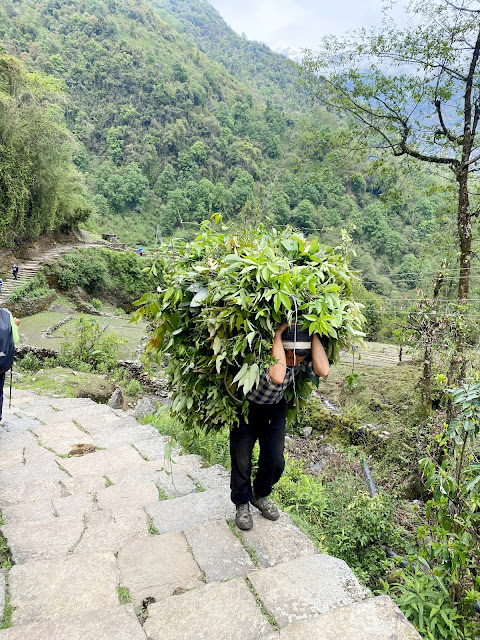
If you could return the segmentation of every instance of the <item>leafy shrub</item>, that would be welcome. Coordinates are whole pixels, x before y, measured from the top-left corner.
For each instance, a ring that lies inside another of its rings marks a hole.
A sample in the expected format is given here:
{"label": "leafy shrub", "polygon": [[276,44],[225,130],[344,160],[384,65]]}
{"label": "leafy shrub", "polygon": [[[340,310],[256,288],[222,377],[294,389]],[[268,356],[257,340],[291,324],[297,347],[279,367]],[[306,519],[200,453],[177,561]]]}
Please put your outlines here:
{"label": "leafy shrub", "polygon": [[325,483],[323,479],[305,473],[302,463],[292,460],[287,460],[285,471],[275,488],[275,496],[280,504],[288,512],[307,523],[307,531],[321,549],[346,561],[362,582],[371,586],[378,585],[385,572],[385,547],[397,548],[401,546],[400,532],[393,523],[394,501],[379,493],[373,499],[363,490],[363,486],[346,474],[342,474],[333,481]]}
{"label": "leafy shrub", "polygon": [[425,489],[431,494],[426,506],[427,524],[417,530],[419,546],[412,550],[410,557],[411,565],[399,571],[399,582],[389,587],[389,591],[406,615],[425,637],[434,640],[446,638],[469,640],[475,639],[476,617],[471,605],[480,603],[480,565],[478,551],[478,538],[480,530],[480,465],[477,460],[478,444],[480,433],[480,384],[477,377],[465,382],[459,389],[449,389],[454,404],[461,412],[437,438],[442,455],[432,456],[430,452],[419,464],[425,480]]}
{"label": "leafy shrub", "polygon": [[51,291],[47,283],[45,275],[42,273],[38,273],[24,284],[15,289],[9,296],[8,300],[12,302],[18,302],[28,297],[30,299],[37,299],[49,294]]}
{"label": "leafy shrub", "polygon": [[[79,286],[89,293],[115,298],[116,303],[127,304],[150,289],[153,282],[148,273],[144,273],[144,268],[149,265],[145,258],[140,258],[133,252],[127,251],[123,252],[104,249],[91,248],[72,251],[65,254],[56,261],[45,268],[47,272],[56,276],[60,289],[68,290],[75,286]],[[96,298],[92,298],[92,305],[101,310],[101,302]]]}
{"label": "leafy shrub", "polygon": [[103,308],[103,304],[102,301],[97,298],[93,297],[90,301],[91,304],[95,309],[100,310]]}
{"label": "leafy shrub", "polygon": [[142,393],[143,390],[141,385],[139,381],[135,379],[132,379],[128,384],[125,390],[125,393],[129,396],[137,396]]}
{"label": "leafy shrub", "polygon": [[128,341],[112,333],[104,334],[97,320],[91,320],[82,316],[76,321],[74,330],[65,334],[67,338],[62,344],[59,364],[76,368],[82,371],[94,370],[100,373],[107,373],[117,367],[119,355],[119,347]]}
{"label": "leafy shrub", "polygon": [[42,364],[39,358],[31,352],[27,352],[23,358],[21,359],[20,364],[21,369],[28,371],[37,372],[41,367],[42,369]]}

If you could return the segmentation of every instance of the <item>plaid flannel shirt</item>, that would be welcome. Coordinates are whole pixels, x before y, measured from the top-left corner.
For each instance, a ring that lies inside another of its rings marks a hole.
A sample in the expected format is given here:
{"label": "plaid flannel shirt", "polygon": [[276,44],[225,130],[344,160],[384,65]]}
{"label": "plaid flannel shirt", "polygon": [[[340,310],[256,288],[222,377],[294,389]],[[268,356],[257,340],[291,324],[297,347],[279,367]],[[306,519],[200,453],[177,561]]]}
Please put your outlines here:
{"label": "plaid flannel shirt", "polygon": [[284,380],[281,384],[275,384],[271,379],[267,370],[261,375],[258,386],[250,391],[246,396],[248,400],[257,404],[273,405],[278,403],[283,397],[285,389],[291,384],[295,377],[305,370],[310,374],[315,375],[312,362],[311,359],[307,362],[294,367],[287,367],[286,374]]}

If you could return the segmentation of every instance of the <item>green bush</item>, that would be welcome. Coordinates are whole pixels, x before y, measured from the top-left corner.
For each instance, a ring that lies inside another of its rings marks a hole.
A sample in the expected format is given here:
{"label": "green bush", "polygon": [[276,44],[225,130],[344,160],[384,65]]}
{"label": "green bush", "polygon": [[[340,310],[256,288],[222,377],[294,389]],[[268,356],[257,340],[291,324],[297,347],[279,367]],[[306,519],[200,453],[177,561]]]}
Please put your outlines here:
{"label": "green bush", "polygon": [[[151,263],[144,258],[139,257],[132,251],[117,251],[95,248],[75,250],[65,254],[56,261],[45,268],[46,272],[57,277],[58,286],[63,290],[68,290],[76,286],[80,287],[90,294],[114,299],[117,304],[129,304],[136,298],[142,295],[152,287],[153,281],[148,273],[144,272],[145,267]],[[98,309],[102,308],[102,302],[96,297],[91,300],[93,306]]]}
{"label": "green bush", "polygon": [[97,310],[101,310],[103,307],[103,305],[102,301],[97,298],[93,297],[90,301],[91,305]]}
{"label": "green bush", "polygon": [[44,274],[40,272],[24,284],[15,289],[9,296],[8,301],[13,302],[19,302],[25,298],[32,299],[37,299],[43,297],[51,292]]}
{"label": "green bush", "polygon": [[134,379],[132,379],[128,384],[126,387],[125,391],[126,395],[131,396],[137,396],[141,394],[143,390],[142,386],[138,380]]}
{"label": "green bush", "polygon": [[20,361],[20,366],[22,370],[36,372],[42,367],[42,363],[39,358],[32,353],[31,352],[27,352],[24,357]]}
{"label": "green bush", "polygon": [[372,587],[378,586],[385,573],[385,548],[402,549],[401,532],[393,523],[394,501],[383,494],[378,494],[372,499],[364,489],[364,485],[347,473],[340,474],[335,480],[326,483],[323,478],[318,478],[306,473],[302,464],[294,460],[287,460],[285,471],[275,488],[275,496],[280,505],[289,513],[305,522],[307,532],[316,542],[319,547],[329,553],[346,561],[358,577],[360,581]]}
{"label": "green bush", "polygon": [[101,373],[107,373],[117,368],[119,355],[119,347],[128,341],[112,333],[104,334],[97,320],[91,320],[82,316],[76,321],[74,330],[66,333],[67,340],[62,343],[61,351],[58,363],[62,366],[69,366],[85,372],[91,370]]}

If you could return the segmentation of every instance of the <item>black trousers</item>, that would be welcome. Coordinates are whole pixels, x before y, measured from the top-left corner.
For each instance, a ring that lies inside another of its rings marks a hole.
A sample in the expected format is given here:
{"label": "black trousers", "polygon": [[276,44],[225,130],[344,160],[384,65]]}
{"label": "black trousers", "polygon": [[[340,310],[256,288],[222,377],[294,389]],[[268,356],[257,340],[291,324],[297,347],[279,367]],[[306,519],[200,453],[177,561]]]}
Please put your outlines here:
{"label": "black trousers", "polygon": [[2,418],[3,403],[4,395],[3,391],[4,389],[4,385],[6,374],[4,373],[0,375],[0,421]]}
{"label": "black trousers", "polygon": [[279,480],[283,472],[285,465],[284,455],[286,406],[284,398],[276,405],[262,405],[250,402],[248,417],[248,424],[241,414],[239,427],[233,428],[230,435],[231,478],[230,485],[232,502],[237,505],[249,502],[253,496],[252,491],[251,473],[252,469],[252,454],[255,443],[258,438],[260,449],[257,474],[253,483],[253,488],[257,496],[262,497],[267,496],[271,493],[273,485]]}

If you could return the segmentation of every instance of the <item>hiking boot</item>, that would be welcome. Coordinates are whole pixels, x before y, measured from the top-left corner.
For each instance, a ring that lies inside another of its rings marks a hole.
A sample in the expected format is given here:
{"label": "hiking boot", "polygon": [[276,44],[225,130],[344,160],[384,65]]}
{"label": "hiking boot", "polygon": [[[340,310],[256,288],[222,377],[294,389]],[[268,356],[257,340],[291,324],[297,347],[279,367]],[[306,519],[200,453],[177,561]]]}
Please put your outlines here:
{"label": "hiking boot", "polygon": [[250,530],[253,526],[253,520],[248,503],[236,505],[236,515],[235,522],[238,528],[242,530]]}
{"label": "hiking boot", "polygon": [[252,499],[250,501],[251,504],[261,511],[262,516],[270,520],[275,521],[279,519],[280,514],[275,504],[270,500],[266,497],[257,497],[254,492]]}

